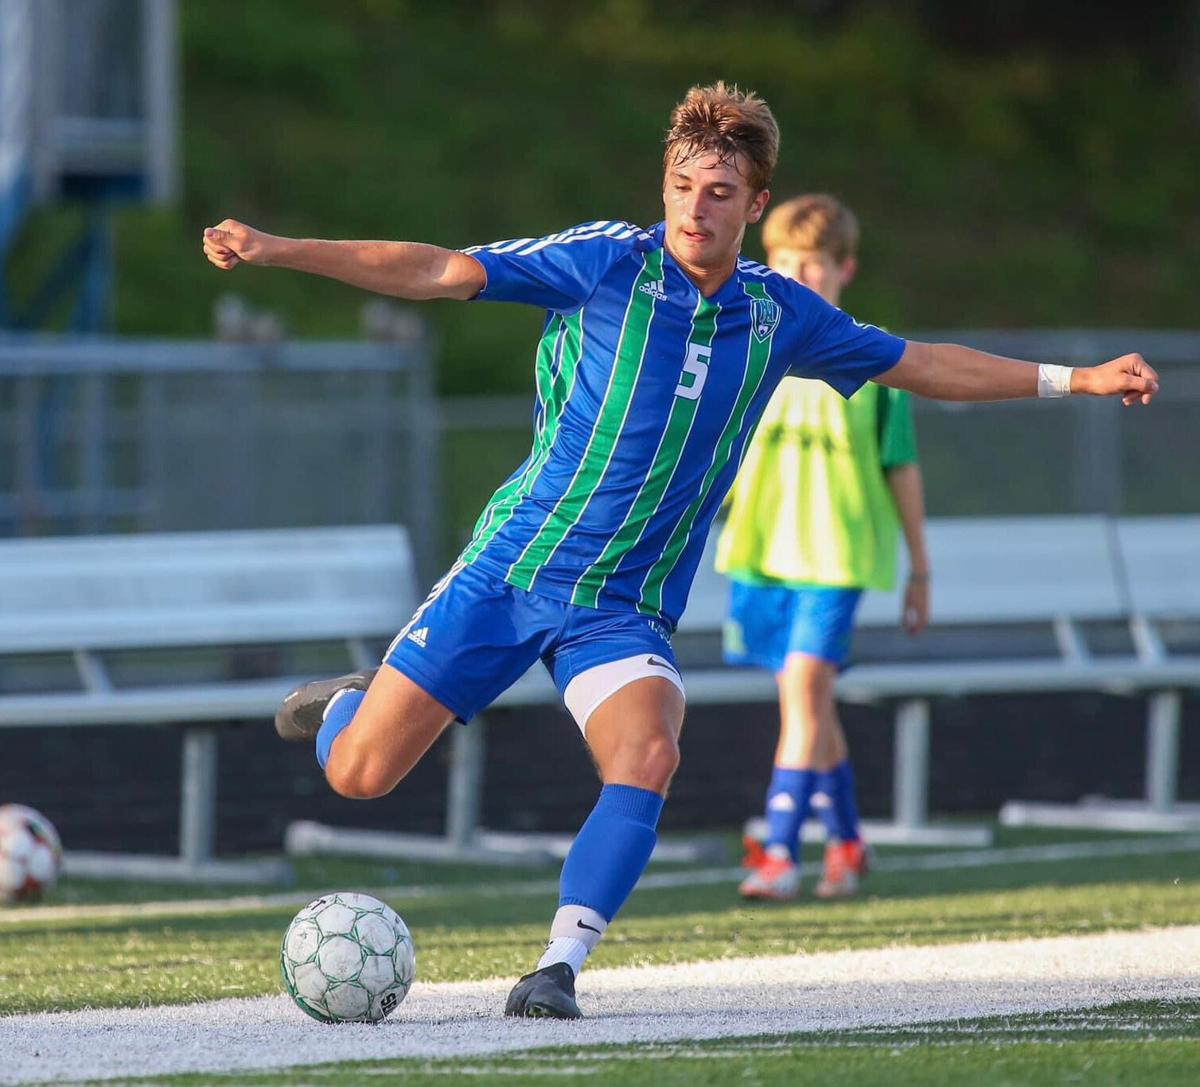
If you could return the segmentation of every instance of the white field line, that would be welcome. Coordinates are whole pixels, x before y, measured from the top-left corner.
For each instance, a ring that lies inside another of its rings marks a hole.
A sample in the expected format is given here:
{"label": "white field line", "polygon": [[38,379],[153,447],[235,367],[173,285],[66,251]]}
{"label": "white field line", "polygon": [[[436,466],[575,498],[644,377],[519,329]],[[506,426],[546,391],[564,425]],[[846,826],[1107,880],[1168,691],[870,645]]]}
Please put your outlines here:
{"label": "white field line", "polygon": [[588,1018],[575,1022],[508,1020],[500,1014],[511,980],[418,985],[393,1016],[379,1025],[321,1026],[302,1014],[283,996],[170,1006],[0,1017],[0,1085],[276,1068],[352,1060],[467,1057],[552,1047],[769,1035],[931,1023],[941,1032],[952,1020],[1090,1008],[1130,999],[1200,1000],[1200,925],[1138,932],[727,960],[669,966],[583,971],[578,996]]}
{"label": "white field line", "polygon": [[[943,851],[925,854],[887,856],[873,860],[872,871],[898,873],[985,867],[1193,852],[1200,849],[1200,834],[1106,841],[1062,843],[1037,846]],[[303,905],[330,891],[326,888],[197,900],[170,900],[136,903],[17,907],[0,910],[0,924],[29,921],[140,918],[234,913],[255,909]],[[551,894],[558,890],[557,878],[524,882],[430,885],[401,885],[367,889],[402,911],[404,900],[470,895],[485,887],[488,897]],[[711,869],[693,869],[643,875],[637,886],[643,889],[663,889],[738,882],[745,874],[741,868],[726,867]]]}

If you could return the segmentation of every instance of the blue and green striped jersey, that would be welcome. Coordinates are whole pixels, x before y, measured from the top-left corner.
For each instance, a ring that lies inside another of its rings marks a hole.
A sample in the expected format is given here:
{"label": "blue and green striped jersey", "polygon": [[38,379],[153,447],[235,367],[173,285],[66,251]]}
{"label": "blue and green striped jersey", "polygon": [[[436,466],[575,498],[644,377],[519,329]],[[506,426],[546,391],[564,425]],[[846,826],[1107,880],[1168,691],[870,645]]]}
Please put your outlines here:
{"label": "blue and green striped jersey", "polygon": [[619,221],[597,221],[542,238],[517,239],[465,250],[482,264],[488,279],[478,299],[531,303],[548,311],[537,352],[533,447],[528,458],[494,493],[461,557],[523,589],[584,607],[644,613],[674,626],[683,610],[711,523],[730,485],[756,422],[779,381],[788,374],[824,379],[845,397],[899,360],[905,341],[854,320],[797,283],[745,259],[712,297],[705,298],[665,250],[663,223],[647,230]]}

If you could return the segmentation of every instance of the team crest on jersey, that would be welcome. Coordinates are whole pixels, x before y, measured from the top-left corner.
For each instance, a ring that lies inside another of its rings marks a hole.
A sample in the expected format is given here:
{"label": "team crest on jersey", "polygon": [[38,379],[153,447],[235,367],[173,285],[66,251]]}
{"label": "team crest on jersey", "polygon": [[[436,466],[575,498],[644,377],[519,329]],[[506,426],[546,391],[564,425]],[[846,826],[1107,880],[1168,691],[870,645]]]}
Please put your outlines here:
{"label": "team crest on jersey", "polygon": [[751,322],[754,335],[759,342],[763,342],[770,338],[776,329],[781,318],[781,308],[779,304],[768,298],[757,298],[752,300],[751,309]]}

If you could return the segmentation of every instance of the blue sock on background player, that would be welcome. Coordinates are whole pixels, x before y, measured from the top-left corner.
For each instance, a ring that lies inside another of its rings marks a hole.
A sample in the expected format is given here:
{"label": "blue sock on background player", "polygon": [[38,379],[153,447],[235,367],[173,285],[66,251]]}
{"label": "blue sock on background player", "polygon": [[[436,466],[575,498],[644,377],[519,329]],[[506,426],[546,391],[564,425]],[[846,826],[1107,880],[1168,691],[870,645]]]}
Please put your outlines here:
{"label": "blue sock on background player", "polygon": [[317,734],[315,744],[317,760],[323,771],[326,766],[332,744],[337,737],[350,723],[355,713],[365,697],[365,691],[346,689],[335,694],[326,707],[322,724]]}
{"label": "blue sock on background player", "polygon": [[811,769],[791,769],[775,766],[767,793],[765,812],[767,831],[764,844],[767,849],[785,847],[793,861],[798,860],[800,831],[803,824],[811,812],[811,798],[817,786],[818,773]]}
{"label": "blue sock on background player", "polygon": [[813,795],[812,808],[819,818],[826,832],[827,841],[837,840],[839,836],[840,825],[832,798],[826,787],[827,774],[823,772],[818,775],[817,786]]}
{"label": "blue sock on background player", "polygon": [[844,842],[858,840],[860,835],[854,774],[849,759],[821,775],[818,788],[829,797],[829,805],[822,813],[829,836]]}
{"label": "blue sock on background player", "polygon": [[605,784],[593,810],[581,828],[565,860],[560,881],[560,903],[551,928],[549,944],[538,965],[538,970],[561,961],[568,963],[577,977],[584,961],[635,886],[650,857],[657,839],[657,824],[665,798],[651,791],[629,785]]}

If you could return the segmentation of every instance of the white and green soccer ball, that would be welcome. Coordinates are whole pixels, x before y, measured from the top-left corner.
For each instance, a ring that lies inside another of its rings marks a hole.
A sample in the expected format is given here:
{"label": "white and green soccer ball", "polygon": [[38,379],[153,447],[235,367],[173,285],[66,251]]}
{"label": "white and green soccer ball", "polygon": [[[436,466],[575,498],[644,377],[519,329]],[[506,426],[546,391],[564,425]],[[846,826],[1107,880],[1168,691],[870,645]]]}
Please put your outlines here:
{"label": "white and green soccer ball", "polygon": [[321,897],[305,906],[290,923],[282,942],[280,963],[284,986],[296,1004],[307,1014],[325,1023],[380,1021],[394,1010],[409,992],[415,972],[415,957],[410,933],[402,918],[386,904],[367,894],[340,892]]}

